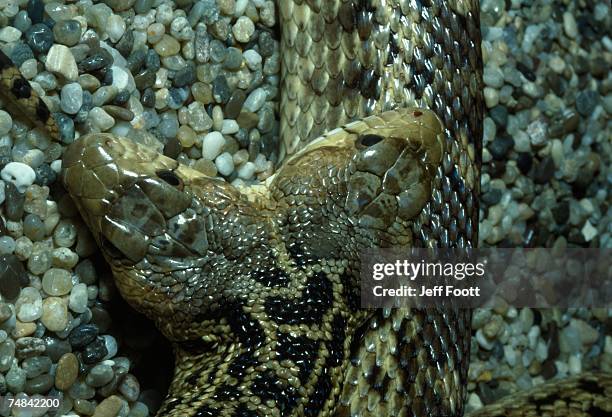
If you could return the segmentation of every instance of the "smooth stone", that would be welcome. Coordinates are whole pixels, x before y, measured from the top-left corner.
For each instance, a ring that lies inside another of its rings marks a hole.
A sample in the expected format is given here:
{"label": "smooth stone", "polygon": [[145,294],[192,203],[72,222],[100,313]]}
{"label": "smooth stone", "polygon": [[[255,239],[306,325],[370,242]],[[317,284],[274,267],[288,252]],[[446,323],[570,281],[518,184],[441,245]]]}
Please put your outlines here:
{"label": "smooth stone", "polygon": [[54,44],[50,49],[47,55],[47,58],[45,62],[45,66],[46,70],[60,75],[70,81],[77,81],[79,73],[77,65],[73,55],[69,48],[67,46],[59,44]]}
{"label": "smooth stone", "polygon": [[261,109],[265,102],[267,97],[266,91],[262,88],[257,88],[250,93],[244,102],[242,107],[243,111],[250,112],[254,113]]}
{"label": "smooth stone", "polygon": [[11,254],[4,255],[0,255],[0,294],[7,300],[14,300],[19,295],[22,286],[28,282],[27,274],[22,264],[16,256]]}
{"label": "smooth stone", "polygon": [[225,140],[223,136],[220,132],[211,132],[205,135],[202,142],[202,157],[208,160],[213,160],[220,154],[222,149],[225,144]]}
{"label": "smooth stone", "polygon": [[162,57],[166,57],[178,54],[180,50],[180,43],[170,35],[164,34],[159,42],[156,43],[154,47],[155,51]]}
{"label": "smooth stone", "polygon": [[232,155],[228,152],[224,152],[218,156],[215,160],[215,164],[217,168],[217,170],[221,175],[228,176],[234,171],[234,164]]}
{"label": "smooth stone", "polygon": [[27,187],[33,184],[36,177],[35,171],[29,166],[20,162],[11,162],[6,164],[0,172],[0,176],[5,182],[9,182],[14,184],[20,193],[24,193]]}
{"label": "smooth stone", "polygon": [[113,395],[107,398],[106,398],[97,406],[95,411],[92,417],[116,417],[123,406],[123,402],[117,395]]}
{"label": "smooth stone", "polygon": [[41,218],[37,215],[33,214],[27,214],[23,222],[23,232],[26,237],[33,241],[39,241],[45,238],[45,227],[44,223]]}
{"label": "smooth stone", "polygon": [[32,25],[25,34],[25,38],[28,44],[32,49],[34,51],[38,53],[46,53],[50,49],[53,44],[54,38],[53,33],[47,25],[40,23]]}
{"label": "smooth stone", "polygon": [[81,85],[77,82],[73,82],[63,86],[60,94],[61,98],[60,103],[62,111],[68,114],[76,114],[81,108],[83,104],[83,90]]}
{"label": "smooth stone", "polygon": [[226,77],[223,75],[217,75],[214,79],[212,83],[212,89],[213,97],[217,103],[227,103],[231,95],[229,87],[227,81]]}
{"label": "smooth stone", "polygon": [[42,288],[48,295],[55,296],[61,296],[69,293],[73,287],[72,282],[72,277],[70,272],[64,269],[55,268],[51,268],[43,274],[42,284]]}
{"label": "smooth stone", "polygon": [[104,364],[98,364],[91,369],[87,375],[86,380],[87,384],[93,387],[99,387],[103,386],[107,384],[112,380],[114,376],[114,372],[112,367],[108,365]]}
{"label": "smooth stone", "polygon": [[96,339],[87,345],[83,350],[82,355],[82,359],[83,363],[87,364],[91,364],[96,363],[102,360],[108,353],[108,351],[105,345],[104,339],[100,338],[96,338]]}
{"label": "smooth stone", "polygon": [[76,45],[79,41],[81,37],[82,32],[82,28],[80,24],[77,20],[71,19],[63,20],[56,23],[53,28],[53,33],[55,37],[56,42],[70,47]]}
{"label": "smooth stone", "polygon": [[594,110],[597,105],[599,101],[600,96],[596,91],[592,90],[586,90],[578,93],[576,97],[576,109],[580,115],[585,117],[589,117]]}
{"label": "smooth stone", "polygon": [[40,394],[46,394],[53,386],[54,379],[50,374],[46,373],[27,380],[24,387],[24,391],[29,395]]}
{"label": "smooth stone", "polygon": [[48,297],[43,302],[43,314],[41,318],[41,321],[48,330],[58,332],[64,330],[68,323],[68,313],[66,304],[63,299],[56,297]]}
{"label": "smooth stone", "polygon": [[93,324],[85,324],[79,326],[72,330],[68,338],[70,345],[75,348],[79,348],[87,345],[94,341],[98,335],[99,330],[97,326]]}
{"label": "smooth stone", "polygon": [[139,396],[140,392],[140,385],[137,379],[131,374],[127,374],[123,379],[121,383],[118,388],[119,392],[129,401],[132,402],[137,400]]}
{"label": "smooth stone", "polygon": [[23,215],[25,200],[25,196],[23,192],[20,192],[15,184],[11,182],[7,182],[5,185],[5,202],[4,213],[7,220],[16,222],[20,221]]}

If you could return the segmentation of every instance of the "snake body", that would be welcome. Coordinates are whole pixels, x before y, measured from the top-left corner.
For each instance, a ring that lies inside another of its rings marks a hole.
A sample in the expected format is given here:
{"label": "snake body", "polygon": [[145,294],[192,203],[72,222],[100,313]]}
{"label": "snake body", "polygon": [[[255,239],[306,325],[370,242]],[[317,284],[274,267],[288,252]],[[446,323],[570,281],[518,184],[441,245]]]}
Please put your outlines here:
{"label": "snake body", "polygon": [[[470,312],[446,304],[434,309],[372,311],[359,309],[360,252],[372,247],[472,247],[477,242],[479,181],[483,107],[478,2],[474,0],[348,1],[293,0],[279,3],[282,51],[281,151],[285,163],[264,184],[238,189],[221,180],[211,178],[132,141],[109,134],[89,134],[65,149],[61,180],[96,239],[124,298],[155,322],[176,349],[174,381],[158,415],[174,417],[237,416],[462,416],[469,362]],[[32,93],[17,98],[34,120],[41,101]],[[20,76],[3,64],[2,81],[11,88]],[[600,396],[609,394],[610,381],[595,377]],[[586,386],[574,381],[574,392],[587,392]],[[502,407],[483,415],[505,415]],[[51,117],[43,120],[56,133]]]}

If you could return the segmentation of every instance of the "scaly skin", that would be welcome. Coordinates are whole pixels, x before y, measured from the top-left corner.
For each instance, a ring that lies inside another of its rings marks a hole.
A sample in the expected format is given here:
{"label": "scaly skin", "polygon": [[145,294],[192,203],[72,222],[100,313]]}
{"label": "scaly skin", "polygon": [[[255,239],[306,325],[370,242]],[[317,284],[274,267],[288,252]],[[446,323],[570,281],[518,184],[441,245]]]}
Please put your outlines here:
{"label": "scaly skin", "polygon": [[210,178],[135,143],[106,134],[91,134],[68,147],[64,156],[62,181],[78,207],[112,269],[118,287],[126,300],[151,318],[176,347],[177,365],[173,384],[159,416],[233,416],[250,411],[260,415],[332,415],[340,410],[338,399],[344,383],[351,342],[356,331],[373,313],[359,309],[359,252],[372,247],[407,247],[413,245],[412,223],[429,198],[433,179],[445,153],[443,127],[433,112],[416,108],[383,113],[351,124],[311,143],[291,158],[264,185],[237,190],[221,180]]}

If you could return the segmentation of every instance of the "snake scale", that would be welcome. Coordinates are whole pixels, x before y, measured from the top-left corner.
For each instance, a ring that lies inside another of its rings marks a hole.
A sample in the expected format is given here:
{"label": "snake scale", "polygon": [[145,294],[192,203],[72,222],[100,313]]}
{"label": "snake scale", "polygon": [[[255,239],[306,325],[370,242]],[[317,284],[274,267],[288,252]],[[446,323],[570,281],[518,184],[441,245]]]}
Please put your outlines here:
{"label": "snake scale", "polygon": [[[181,417],[236,416],[463,416],[469,360],[470,312],[446,304],[434,309],[360,310],[359,273],[361,251],[374,247],[471,247],[477,243],[479,179],[483,108],[478,1],[474,0],[293,0],[278,3],[281,31],[281,154],[285,163],[263,184],[238,189],[219,179],[209,177],[130,140],[103,133],[90,133],[65,149],[61,181],[71,195],[112,270],[120,292],[131,305],[151,318],[175,347],[175,377],[158,416]],[[586,374],[554,386],[550,384],[479,411],[477,416],[604,415],[611,410],[612,381],[605,375]],[[53,138],[59,132],[46,106],[5,56],[0,54],[0,81],[5,92],[32,121],[45,125]]]}

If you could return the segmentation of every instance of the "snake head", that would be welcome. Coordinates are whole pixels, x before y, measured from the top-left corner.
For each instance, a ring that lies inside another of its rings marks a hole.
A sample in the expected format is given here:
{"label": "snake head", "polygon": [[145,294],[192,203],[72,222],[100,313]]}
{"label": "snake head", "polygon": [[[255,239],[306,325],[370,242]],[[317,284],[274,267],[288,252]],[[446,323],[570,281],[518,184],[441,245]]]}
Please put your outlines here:
{"label": "snake head", "polygon": [[111,268],[117,285],[123,296],[131,305],[151,318],[172,341],[190,339],[204,333],[198,326],[217,313],[225,298],[233,296],[223,291],[235,289],[237,284],[227,280],[248,267],[236,261],[265,250],[265,221],[257,221],[260,210],[242,194],[222,180],[209,177],[128,139],[108,134],[90,134],[68,147],[63,157],[62,181],[96,240],[101,251]]}
{"label": "snake head", "polygon": [[439,169],[445,150],[442,124],[433,111],[423,109],[409,108],[384,113],[355,122],[333,131],[314,141],[297,154],[291,157],[277,173],[270,186],[272,196],[287,209],[284,234],[297,252],[309,254],[313,258],[328,256],[355,260],[358,251],[370,247],[403,246],[413,244],[414,228],[432,193],[432,181]]}

